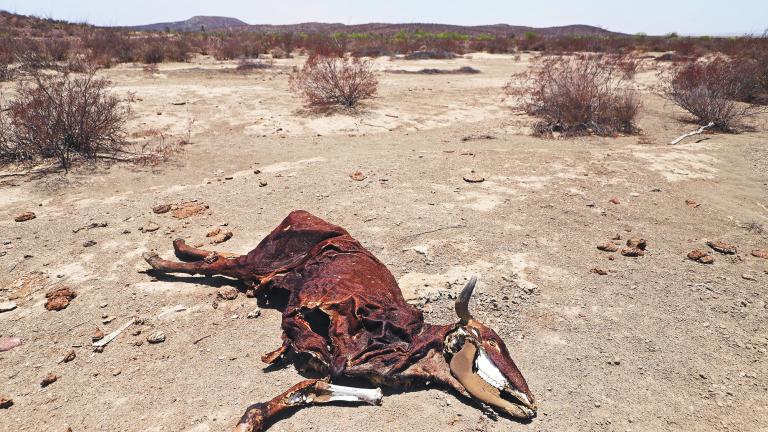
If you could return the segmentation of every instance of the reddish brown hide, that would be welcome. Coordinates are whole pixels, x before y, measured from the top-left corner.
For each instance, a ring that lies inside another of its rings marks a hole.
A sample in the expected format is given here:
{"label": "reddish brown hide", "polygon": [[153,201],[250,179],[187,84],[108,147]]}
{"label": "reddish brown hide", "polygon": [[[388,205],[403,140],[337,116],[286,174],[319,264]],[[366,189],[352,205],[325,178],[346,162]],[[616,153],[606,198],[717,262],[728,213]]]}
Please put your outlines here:
{"label": "reddish brown hide", "polygon": [[[294,211],[247,255],[219,254],[190,248],[181,239],[174,242],[177,258],[197,261],[184,263],[161,260],[156,254],[144,255],[147,261],[156,271],[211,275],[220,274],[256,284],[256,293],[266,295],[277,289],[288,291],[289,299],[282,313],[283,346],[263,357],[264,362],[272,363],[291,354],[297,359],[297,367],[318,371],[331,380],[338,378],[363,378],[377,385],[405,387],[415,383],[428,381],[450,387],[466,395],[464,387],[452,376],[446,360],[445,341],[448,334],[455,331],[461,324],[433,325],[425,323],[421,311],[406,303],[394,277],[383,264],[340,227],[328,223],[304,211]],[[267,403],[252,405],[238,426],[238,430],[249,431],[261,430],[269,418],[285,409],[318,402],[315,381],[305,381]],[[520,392],[531,394],[520,374],[521,385]],[[509,358],[512,369],[517,369]]]}

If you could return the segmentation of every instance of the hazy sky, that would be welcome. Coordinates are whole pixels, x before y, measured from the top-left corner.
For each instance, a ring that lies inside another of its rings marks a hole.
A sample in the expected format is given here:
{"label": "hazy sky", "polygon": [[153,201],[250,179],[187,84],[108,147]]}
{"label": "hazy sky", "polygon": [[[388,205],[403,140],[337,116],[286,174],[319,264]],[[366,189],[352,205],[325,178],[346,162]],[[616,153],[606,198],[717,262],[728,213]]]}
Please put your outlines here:
{"label": "hazy sky", "polygon": [[334,0],[330,1],[292,0],[255,1],[251,0],[38,0],[0,0],[0,8],[8,11],[74,21],[84,21],[99,25],[125,25],[184,20],[195,15],[215,15],[235,17],[251,24],[284,24],[314,21],[351,24],[371,22],[429,22],[470,25],[502,23],[540,27],[573,24],[588,24],[628,33],[664,34],[675,31],[681,34],[761,34],[768,26],[768,0],[643,0],[637,1],[583,0],[484,0],[462,1],[428,0]]}

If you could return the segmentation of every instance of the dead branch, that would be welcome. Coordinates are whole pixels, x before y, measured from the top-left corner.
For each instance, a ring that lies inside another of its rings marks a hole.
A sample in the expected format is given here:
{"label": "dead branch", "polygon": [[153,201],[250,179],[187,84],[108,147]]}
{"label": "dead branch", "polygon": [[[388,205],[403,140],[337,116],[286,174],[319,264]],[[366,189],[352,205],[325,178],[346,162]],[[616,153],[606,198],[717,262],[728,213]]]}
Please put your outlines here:
{"label": "dead branch", "polygon": [[707,129],[712,127],[715,126],[715,122],[710,122],[705,126],[703,126],[696,130],[682,135],[669,143],[669,145],[675,145],[677,144],[686,138],[700,134],[704,133]]}

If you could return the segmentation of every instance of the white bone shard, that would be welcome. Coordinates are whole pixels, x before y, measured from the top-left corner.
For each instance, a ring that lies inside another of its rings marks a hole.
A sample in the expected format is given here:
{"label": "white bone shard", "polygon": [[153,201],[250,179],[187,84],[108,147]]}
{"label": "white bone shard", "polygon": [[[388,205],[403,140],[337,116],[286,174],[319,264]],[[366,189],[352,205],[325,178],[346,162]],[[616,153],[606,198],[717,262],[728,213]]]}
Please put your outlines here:
{"label": "white bone shard", "polygon": [[318,383],[317,402],[332,402],[336,401],[355,402],[364,402],[373,405],[380,404],[383,397],[383,394],[380,388],[373,389],[369,389],[350,387],[331,384]]}

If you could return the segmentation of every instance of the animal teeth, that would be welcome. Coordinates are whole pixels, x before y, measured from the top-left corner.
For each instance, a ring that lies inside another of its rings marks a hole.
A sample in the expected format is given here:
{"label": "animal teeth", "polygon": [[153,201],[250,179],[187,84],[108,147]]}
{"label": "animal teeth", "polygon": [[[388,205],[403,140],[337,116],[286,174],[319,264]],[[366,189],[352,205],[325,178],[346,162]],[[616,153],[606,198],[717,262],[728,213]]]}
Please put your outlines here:
{"label": "animal teeth", "polygon": [[482,350],[481,349],[474,365],[476,366],[478,375],[486,382],[499,390],[503,390],[507,385],[507,381],[503,375]]}

